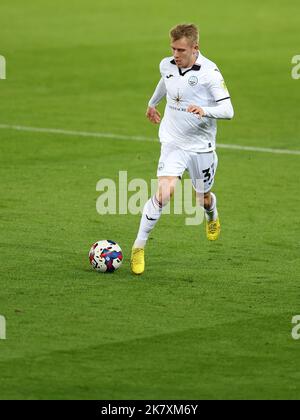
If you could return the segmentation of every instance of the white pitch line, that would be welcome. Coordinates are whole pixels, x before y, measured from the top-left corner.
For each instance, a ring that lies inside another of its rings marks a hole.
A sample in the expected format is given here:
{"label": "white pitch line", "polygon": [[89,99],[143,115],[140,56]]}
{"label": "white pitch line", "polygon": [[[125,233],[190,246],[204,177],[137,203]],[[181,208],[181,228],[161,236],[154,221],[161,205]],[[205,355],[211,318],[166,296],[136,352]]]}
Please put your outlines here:
{"label": "white pitch line", "polygon": [[151,138],[140,136],[130,136],[126,135],[109,133],[91,132],[80,131],[48,128],[43,128],[24,126],[14,125],[0,124],[0,129],[9,129],[21,131],[34,132],[54,134],[58,134],[74,136],[91,137],[106,138],[110,138],[124,140],[148,141],[154,141],[156,140]]}
{"label": "white pitch line", "polygon": [[248,151],[260,152],[278,154],[279,154],[300,155],[300,150],[279,149],[269,148],[265,148],[250,146],[246,146],[227,144],[223,144],[217,143],[217,147],[226,149],[230,149]]}
{"label": "white pitch line", "polygon": [[[44,128],[34,127],[15,125],[4,124],[0,124],[0,129],[14,130],[21,131],[55,134],[67,135],[72,136],[91,137],[104,138],[108,138],[120,140],[125,140],[146,141],[150,142],[159,141],[156,139],[143,136],[131,136],[119,134],[110,133],[92,132],[69,130],[49,128]],[[217,147],[227,149],[247,151],[268,153],[277,154],[300,155],[300,150],[277,149],[271,148],[266,148],[238,145],[217,143]]]}

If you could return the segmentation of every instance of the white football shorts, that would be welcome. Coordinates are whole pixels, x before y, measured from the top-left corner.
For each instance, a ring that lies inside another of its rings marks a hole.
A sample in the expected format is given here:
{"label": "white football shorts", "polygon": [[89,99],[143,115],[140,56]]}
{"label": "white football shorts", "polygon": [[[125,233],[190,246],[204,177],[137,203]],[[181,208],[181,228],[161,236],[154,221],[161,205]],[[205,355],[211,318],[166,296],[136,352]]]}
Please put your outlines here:
{"label": "white football shorts", "polygon": [[214,183],[214,180],[218,163],[218,158],[215,151],[203,153],[192,152],[181,149],[176,146],[169,143],[161,143],[161,153],[158,165],[157,173],[157,177],[166,176],[176,176],[181,178],[186,169],[187,170],[191,178],[194,189],[200,193],[205,193],[211,190]]}

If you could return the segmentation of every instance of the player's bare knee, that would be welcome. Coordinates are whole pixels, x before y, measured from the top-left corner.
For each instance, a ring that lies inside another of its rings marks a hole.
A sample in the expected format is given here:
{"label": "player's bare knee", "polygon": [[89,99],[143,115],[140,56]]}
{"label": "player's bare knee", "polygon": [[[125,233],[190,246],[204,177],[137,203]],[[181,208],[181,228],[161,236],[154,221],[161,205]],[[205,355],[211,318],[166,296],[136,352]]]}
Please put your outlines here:
{"label": "player's bare knee", "polygon": [[174,192],[175,191],[171,188],[169,189],[159,190],[156,195],[157,198],[161,205],[164,206],[169,202]]}
{"label": "player's bare knee", "polygon": [[158,187],[157,197],[159,201],[163,206],[167,204],[170,200],[174,193],[175,188],[177,180],[172,178],[162,178],[160,179],[159,180],[159,189]]}
{"label": "player's bare knee", "polygon": [[209,193],[205,193],[203,199],[204,207],[205,209],[209,209],[211,206],[211,196],[210,191]]}

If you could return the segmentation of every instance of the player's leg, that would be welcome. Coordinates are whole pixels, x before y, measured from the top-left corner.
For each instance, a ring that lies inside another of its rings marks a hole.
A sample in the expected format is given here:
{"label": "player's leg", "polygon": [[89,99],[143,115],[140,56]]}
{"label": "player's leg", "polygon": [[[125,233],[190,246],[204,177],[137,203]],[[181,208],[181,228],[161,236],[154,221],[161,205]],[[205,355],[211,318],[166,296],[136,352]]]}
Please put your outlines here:
{"label": "player's leg", "polygon": [[162,213],[163,207],[168,203],[172,196],[174,192],[178,178],[177,176],[163,176],[158,178],[158,188],[156,193],[146,203],[143,210],[140,226],[137,237],[133,247],[144,248],[148,239],[150,233],[158,221]]}
{"label": "player's leg", "polygon": [[161,155],[159,161],[157,173],[158,181],[158,189],[155,195],[148,200],[144,207],[137,237],[132,249],[131,266],[132,272],[136,274],[141,274],[144,270],[145,266],[144,259],[144,249],[150,233],[158,221],[162,213],[163,208],[169,201],[174,192],[175,187],[179,177],[181,177],[186,167],[185,155],[183,151],[172,145],[168,144],[162,144],[161,151]]}
{"label": "player's leg", "polygon": [[207,153],[193,154],[190,159],[188,167],[189,172],[192,179],[193,185],[196,191],[198,202],[204,207],[206,222],[206,232],[208,240],[215,240],[219,238],[221,227],[217,207],[217,199],[215,194],[211,190],[213,186],[218,162],[217,154],[214,152]]}
{"label": "player's leg", "polygon": [[177,176],[163,176],[158,178],[158,188],[156,194],[147,201],[144,207],[139,228],[138,234],[132,249],[131,264],[131,269],[134,274],[142,274],[145,268],[144,253],[144,249],[150,233],[158,221],[162,213],[163,208],[170,200],[174,192],[178,178]]}

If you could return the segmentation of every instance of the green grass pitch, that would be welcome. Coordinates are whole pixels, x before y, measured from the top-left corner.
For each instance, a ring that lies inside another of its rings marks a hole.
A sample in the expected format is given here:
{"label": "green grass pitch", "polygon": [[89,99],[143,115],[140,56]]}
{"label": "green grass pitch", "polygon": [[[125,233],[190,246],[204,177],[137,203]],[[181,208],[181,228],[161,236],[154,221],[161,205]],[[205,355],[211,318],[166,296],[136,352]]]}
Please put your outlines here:
{"label": "green grass pitch", "polygon": [[[155,177],[159,151],[159,142],[73,136],[1,129],[0,134],[0,313],[7,319],[7,340],[0,340],[0,399],[7,399],[280,399],[298,399],[300,394],[300,342],[291,339],[292,317],[300,313],[299,251],[300,243],[299,155],[290,155],[219,149],[219,166],[214,190],[218,196],[223,235],[217,243],[207,243],[203,226],[189,227],[184,225],[184,216],[165,215],[151,235],[146,254],[147,270],[141,278],[132,277],[129,268],[130,249],[138,228],[140,215],[98,215],[95,206],[97,198],[96,183],[101,178],[117,179],[119,170],[127,170],[129,179]],[[193,21],[201,27],[201,52],[218,63],[229,88],[235,110],[235,120],[219,123],[219,143],[300,150],[299,104],[300,80],[291,79],[291,57],[299,53],[299,1],[239,1],[206,3],[161,1],[77,0],[14,1],[2,0],[0,20],[1,35],[0,52],[7,59],[7,80],[0,80],[0,124],[99,132],[156,138],[158,129],[146,121],[144,114],[147,102],[159,78],[158,63],[162,57],[170,55],[168,31],[176,23]],[[123,249],[125,260],[120,270],[112,275],[99,275],[90,268],[87,256],[90,245],[98,239],[115,239]]]}

